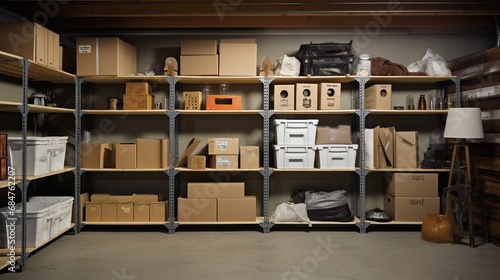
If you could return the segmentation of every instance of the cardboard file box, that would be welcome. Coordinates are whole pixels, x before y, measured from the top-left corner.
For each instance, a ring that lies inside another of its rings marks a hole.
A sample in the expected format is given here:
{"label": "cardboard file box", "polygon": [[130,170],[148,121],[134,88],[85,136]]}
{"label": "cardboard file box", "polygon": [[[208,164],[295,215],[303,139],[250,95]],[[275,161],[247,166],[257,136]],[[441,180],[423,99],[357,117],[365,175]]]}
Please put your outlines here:
{"label": "cardboard file box", "polygon": [[238,155],[211,155],[210,158],[210,168],[219,169],[238,169]]}
{"label": "cardboard file box", "polygon": [[211,155],[238,155],[239,151],[239,138],[209,138],[208,141],[208,154]]}
{"label": "cardboard file box", "polygon": [[240,169],[258,169],[260,164],[260,161],[259,146],[241,146],[240,149]]}
{"label": "cardboard file box", "polygon": [[274,110],[294,110],[295,108],[295,86],[293,85],[275,85],[274,88]]}
{"label": "cardboard file box", "polygon": [[318,110],[318,84],[296,84],[295,105],[296,110]]}
{"label": "cardboard file box", "polygon": [[136,144],[125,144],[117,143],[115,146],[115,168],[120,169],[135,169],[137,165],[136,158]]}
{"label": "cardboard file box", "polygon": [[341,83],[319,83],[319,110],[336,110],[340,109],[341,93]]}
{"label": "cardboard file box", "polygon": [[386,110],[392,110],[392,88],[391,84],[376,84],[365,89],[365,109]]}

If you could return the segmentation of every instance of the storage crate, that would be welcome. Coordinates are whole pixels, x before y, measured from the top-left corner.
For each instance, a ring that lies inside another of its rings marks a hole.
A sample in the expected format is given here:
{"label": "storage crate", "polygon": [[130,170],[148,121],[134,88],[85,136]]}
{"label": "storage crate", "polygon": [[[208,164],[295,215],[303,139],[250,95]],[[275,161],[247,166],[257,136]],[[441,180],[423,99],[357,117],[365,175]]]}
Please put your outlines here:
{"label": "storage crate", "polygon": [[289,146],[273,145],[276,153],[276,167],[282,169],[290,169],[299,168],[297,169],[306,168],[314,168],[315,158],[315,146]]}
{"label": "storage crate", "polygon": [[[26,149],[27,158],[26,175],[30,176],[48,173],[50,169],[50,161],[51,157],[50,152],[53,140],[45,137],[27,137],[27,151]],[[16,174],[19,175],[23,172],[22,167],[22,153],[23,143],[22,137],[9,137],[8,142],[8,146]]]}
{"label": "storage crate", "polygon": [[71,225],[71,221],[73,205],[74,198],[65,196],[34,196],[29,199],[29,203],[47,203],[51,204],[51,209],[50,213],[51,217],[51,223],[50,236],[54,237],[62,231],[68,229]]}
{"label": "storage crate", "polygon": [[65,158],[66,152],[66,146],[68,141],[68,137],[66,136],[59,136],[55,137],[45,137],[52,140],[51,145],[53,146],[49,149],[50,155],[50,161],[49,170],[50,172],[57,171],[64,169]]}
{"label": "storage crate", "polygon": [[332,145],[316,145],[319,155],[318,159],[320,169],[345,168],[354,168],[356,160],[356,153],[358,148],[358,144],[345,145],[336,144]]}
{"label": "storage crate", "polygon": [[316,131],[319,120],[317,119],[297,120],[279,119],[275,119],[274,122],[276,129],[277,145],[314,145],[316,137]]}
{"label": "storage crate", "polygon": [[354,56],[352,48],[352,40],[348,43],[334,43],[304,44],[300,46],[299,52],[298,56],[301,62],[301,75],[323,76],[340,75],[350,74],[354,60]]}

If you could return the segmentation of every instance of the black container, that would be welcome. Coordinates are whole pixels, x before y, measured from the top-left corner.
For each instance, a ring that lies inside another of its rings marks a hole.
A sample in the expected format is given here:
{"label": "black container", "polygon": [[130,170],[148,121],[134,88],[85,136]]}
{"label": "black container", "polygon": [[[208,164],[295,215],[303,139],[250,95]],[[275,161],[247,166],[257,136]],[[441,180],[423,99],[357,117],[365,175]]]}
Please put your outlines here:
{"label": "black container", "polygon": [[351,73],[352,66],[354,61],[354,56],[352,48],[352,40],[348,43],[334,43],[304,44],[300,46],[298,57],[301,63],[301,71],[300,75],[324,76],[343,75]]}

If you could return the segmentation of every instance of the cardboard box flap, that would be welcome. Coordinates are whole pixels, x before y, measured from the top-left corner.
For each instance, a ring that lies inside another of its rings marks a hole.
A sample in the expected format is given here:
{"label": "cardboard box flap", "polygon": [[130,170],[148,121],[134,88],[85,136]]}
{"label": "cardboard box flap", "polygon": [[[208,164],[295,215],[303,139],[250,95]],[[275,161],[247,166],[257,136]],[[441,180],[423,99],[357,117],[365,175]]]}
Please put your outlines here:
{"label": "cardboard box flap", "polygon": [[396,137],[398,137],[406,144],[413,146],[417,145],[418,143],[417,144],[418,139],[415,137],[414,136],[413,132],[410,133],[398,132],[396,133]]}
{"label": "cardboard box flap", "polygon": [[379,148],[379,168],[389,168],[394,166],[394,149],[395,131],[395,127],[383,127],[385,128],[380,128],[378,136],[380,145]]}

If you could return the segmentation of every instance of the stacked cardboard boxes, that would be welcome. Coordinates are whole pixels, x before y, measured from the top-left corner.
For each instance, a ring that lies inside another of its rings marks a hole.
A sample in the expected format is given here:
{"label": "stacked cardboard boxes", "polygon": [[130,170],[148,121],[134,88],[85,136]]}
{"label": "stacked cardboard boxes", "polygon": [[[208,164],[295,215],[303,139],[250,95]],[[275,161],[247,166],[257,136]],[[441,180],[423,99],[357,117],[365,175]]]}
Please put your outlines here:
{"label": "stacked cardboard boxes", "polygon": [[187,186],[187,198],[178,197],[178,222],[217,222],[256,221],[256,198],[253,196],[245,196],[245,187],[243,182],[223,183],[204,182],[198,183],[189,182]]}
{"label": "stacked cardboard boxes", "polygon": [[237,138],[208,138],[208,154],[210,158],[209,167],[216,169],[238,169],[239,139]]}
{"label": "stacked cardboard boxes", "polygon": [[293,85],[283,85],[279,84],[274,86],[274,110],[340,110],[341,84],[339,83],[321,83],[317,84],[305,83],[300,83]]}
{"label": "stacked cardboard boxes", "polygon": [[160,222],[166,221],[168,208],[167,207],[167,201],[158,201],[158,195],[152,194],[115,195],[105,194],[92,194],[90,200],[91,201],[85,203],[86,222]]}
{"label": "stacked cardboard boxes", "polygon": [[7,134],[0,134],[0,180],[6,179],[8,176],[8,167],[7,148]]}
{"label": "stacked cardboard boxes", "polygon": [[181,40],[180,72],[184,76],[194,75],[201,76],[211,76],[219,74],[219,57],[217,53],[217,40]]}
{"label": "stacked cardboard boxes", "polygon": [[386,173],[385,187],[384,208],[389,214],[394,221],[422,222],[427,214],[439,214],[440,206],[440,199],[438,195],[438,173]]}
{"label": "stacked cardboard boxes", "polygon": [[127,82],[126,85],[126,92],[123,96],[123,110],[149,110],[153,109],[154,103],[154,95],[151,94],[151,89],[148,82]]}

